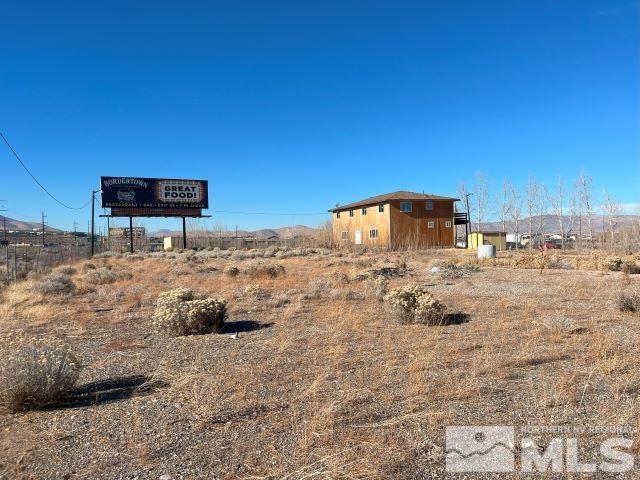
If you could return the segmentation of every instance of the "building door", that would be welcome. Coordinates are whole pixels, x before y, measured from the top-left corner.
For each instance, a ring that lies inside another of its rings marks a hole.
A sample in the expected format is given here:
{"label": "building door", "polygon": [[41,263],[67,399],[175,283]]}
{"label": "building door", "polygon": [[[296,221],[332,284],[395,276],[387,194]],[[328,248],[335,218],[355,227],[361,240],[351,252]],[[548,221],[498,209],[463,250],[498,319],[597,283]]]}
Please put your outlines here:
{"label": "building door", "polygon": [[360,230],[356,230],[355,233],[355,244],[357,245],[361,245],[362,243],[362,231]]}

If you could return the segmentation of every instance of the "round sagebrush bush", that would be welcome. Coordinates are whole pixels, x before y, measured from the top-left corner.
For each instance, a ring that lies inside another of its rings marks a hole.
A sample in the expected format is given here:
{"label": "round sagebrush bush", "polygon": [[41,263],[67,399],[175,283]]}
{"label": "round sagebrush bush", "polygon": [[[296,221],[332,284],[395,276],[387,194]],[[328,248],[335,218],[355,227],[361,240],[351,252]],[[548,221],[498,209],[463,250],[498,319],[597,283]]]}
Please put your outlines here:
{"label": "round sagebrush bush", "polygon": [[640,312],[640,292],[619,292],[616,297],[615,301],[618,308],[621,312],[634,313]]}
{"label": "round sagebrush bush", "polygon": [[73,275],[77,273],[77,269],[71,266],[66,265],[64,266],[60,266],[54,269],[53,272],[58,273],[69,276]]}
{"label": "round sagebrush bush", "polygon": [[278,264],[274,264],[257,262],[247,267],[243,272],[245,274],[252,278],[266,277],[267,278],[274,279],[285,274],[285,269],[282,265]]}
{"label": "round sagebrush bush", "polygon": [[30,288],[32,292],[44,295],[51,294],[68,294],[72,293],[76,290],[76,286],[69,276],[69,275],[59,272],[54,272],[39,279],[32,284]]}
{"label": "round sagebrush bush", "polygon": [[75,386],[79,373],[80,367],[76,359],[69,351],[68,347],[61,345],[49,344],[42,341],[22,342],[15,345],[10,345],[10,350],[5,352],[3,361],[0,365],[0,403],[8,410],[14,412],[40,408],[53,403],[69,393]]}
{"label": "round sagebrush bush", "polygon": [[404,324],[420,323],[421,324],[437,324],[443,322],[444,316],[445,306],[436,299],[423,287],[419,285],[409,285],[402,287],[396,288],[392,290],[384,296],[384,301],[388,312],[394,317]]}
{"label": "round sagebrush bush", "polygon": [[224,275],[230,277],[236,277],[240,272],[239,268],[235,266],[231,265],[228,265],[224,267],[223,272]]}
{"label": "round sagebrush bush", "polygon": [[218,331],[222,328],[227,317],[227,302],[223,299],[194,299],[193,291],[185,288],[178,288],[159,295],[153,317],[153,324],[157,330],[164,331],[174,336],[180,336],[194,334],[203,334]]}
{"label": "round sagebrush bush", "polygon": [[367,282],[367,289],[378,301],[382,302],[385,296],[389,290],[389,283],[386,277],[380,275],[369,279]]}
{"label": "round sagebrush bush", "polygon": [[86,283],[94,285],[105,285],[114,283],[120,280],[126,280],[131,279],[133,275],[129,271],[125,270],[114,271],[109,267],[100,267],[95,269],[89,270],[84,274],[83,279]]}
{"label": "round sagebrush bush", "polygon": [[95,264],[90,262],[85,262],[81,267],[81,271],[82,273],[86,273],[91,270],[95,270],[97,268]]}

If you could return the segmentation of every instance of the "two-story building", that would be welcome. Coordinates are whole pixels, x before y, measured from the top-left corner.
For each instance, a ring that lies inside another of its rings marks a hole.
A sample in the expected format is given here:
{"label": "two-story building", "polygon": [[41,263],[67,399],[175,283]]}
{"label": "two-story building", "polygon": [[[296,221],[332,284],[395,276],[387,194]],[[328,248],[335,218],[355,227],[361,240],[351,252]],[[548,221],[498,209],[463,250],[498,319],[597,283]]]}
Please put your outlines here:
{"label": "two-story building", "polygon": [[377,196],[344,205],[339,205],[328,211],[332,212],[332,227],[333,241],[335,245],[362,245],[393,249],[406,248],[455,247],[454,203],[459,200],[455,198],[404,191],[398,191],[391,193]]}

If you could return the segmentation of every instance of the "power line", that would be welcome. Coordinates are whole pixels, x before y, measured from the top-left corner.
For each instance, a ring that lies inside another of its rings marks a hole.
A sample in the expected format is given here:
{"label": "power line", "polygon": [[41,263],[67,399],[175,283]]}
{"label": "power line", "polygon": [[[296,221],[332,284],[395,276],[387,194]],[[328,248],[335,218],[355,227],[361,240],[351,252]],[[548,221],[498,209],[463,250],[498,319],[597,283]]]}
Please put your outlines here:
{"label": "power line", "polygon": [[44,192],[55,201],[59,204],[66,208],[73,210],[81,210],[87,207],[91,203],[91,199],[87,203],[80,207],[74,207],[70,206],[59,200],[45,188],[31,172],[11,145],[8,141],[4,135],[2,131],[0,131],[0,136],[9,149],[20,164],[29,175]]}
{"label": "power line", "polygon": [[309,216],[326,215],[330,212],[308,213],[291,213],[269,212],[251,212],[237,211],[215,210],[210,210],[214,213],[238,214],[249,215],[272,215],[276,216],[280,215],[285,216]]}

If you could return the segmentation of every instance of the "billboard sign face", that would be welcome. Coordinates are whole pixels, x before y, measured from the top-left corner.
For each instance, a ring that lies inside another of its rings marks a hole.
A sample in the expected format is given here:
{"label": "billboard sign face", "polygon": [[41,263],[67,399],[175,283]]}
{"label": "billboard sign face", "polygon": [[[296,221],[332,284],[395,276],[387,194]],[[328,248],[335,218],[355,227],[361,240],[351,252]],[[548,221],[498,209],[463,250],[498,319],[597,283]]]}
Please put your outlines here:
{"label": "billboard sign face", "polygon": [[176,209],[208,209],[208,182],[204,180],[166,179],[130,177],[101,177],[102,207],[109,208],[158,208],[167,210]]}

